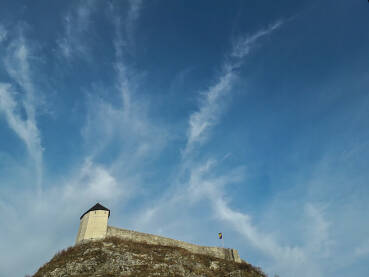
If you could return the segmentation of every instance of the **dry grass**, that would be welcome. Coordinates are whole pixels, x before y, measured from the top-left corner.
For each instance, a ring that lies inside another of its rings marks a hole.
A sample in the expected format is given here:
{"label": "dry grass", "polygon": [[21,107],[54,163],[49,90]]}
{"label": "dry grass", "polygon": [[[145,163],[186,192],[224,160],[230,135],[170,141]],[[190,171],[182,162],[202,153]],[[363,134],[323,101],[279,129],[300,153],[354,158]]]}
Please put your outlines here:
{"label": "dry grass", "polygon": [[[220,259],[205,255],[194,254],[180,247],[165,246],[161,246],[144,243],[135,242],[115,237],[109,237],[104,240],[89,242],[71,247],[60,251],[55,254],[51,261],[42,266],[33,277],[42,277],[57,268],[62,268],[67,264],[73,262],[80,262],[93,260],[97,267],[106,263],[111,262],[109,255],[103,250],[107,243],[111,243],[114,251],[122,253],[125,251],[139,255],[146,255],[150,257],[150,262],[142,265],[136,266],[133,274],[124,276],[146,277],[154,275],[153,265],[158,264],[175,265],[179,260],[171,258],[174,254],[180,257],[181,261],[187,261],[184,263],[182,262],[185,271],[193,274],[212,277],[221,276],[226,276],[227,272],[239,270],[243,271],[245,277],[267,277],[260,269],[246,263],[237,263]],[[219,266],[219,270],[207,270],[206,272],[194,266],[195,263],[202,264],[208,269],[212,261],[216,261]],[[91,268],[86,268],[85,272],[71,276],[80,277],[92,276]],[[121,276],[114,273],[105,273],[99,277],[106,277]],[[169,276],[183,276],[174,274]]]}

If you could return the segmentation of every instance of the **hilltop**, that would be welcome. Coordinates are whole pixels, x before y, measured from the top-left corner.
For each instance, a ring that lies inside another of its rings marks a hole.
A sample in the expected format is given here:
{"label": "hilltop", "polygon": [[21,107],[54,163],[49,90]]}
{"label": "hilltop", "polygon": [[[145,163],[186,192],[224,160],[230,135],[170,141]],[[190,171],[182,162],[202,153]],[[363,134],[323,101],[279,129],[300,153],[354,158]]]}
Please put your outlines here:
{"label": "hilltop", "polygon": [[85,277],[89,276],[96,277],[131,276],[139,277],[160,276],[193,277],[201,276],[222,277],[226,276],[235,277],[267,277],[260,269],[245,262],[239,263],[217,258],[211,256],[192,253],[180,247],[170,246],[154,245],[142,242],[136,242],[115,237],[109,237],[102,240],[83,243],[58,252],[51,260],[40,268],[32,277],[59,277],[64,276]]}

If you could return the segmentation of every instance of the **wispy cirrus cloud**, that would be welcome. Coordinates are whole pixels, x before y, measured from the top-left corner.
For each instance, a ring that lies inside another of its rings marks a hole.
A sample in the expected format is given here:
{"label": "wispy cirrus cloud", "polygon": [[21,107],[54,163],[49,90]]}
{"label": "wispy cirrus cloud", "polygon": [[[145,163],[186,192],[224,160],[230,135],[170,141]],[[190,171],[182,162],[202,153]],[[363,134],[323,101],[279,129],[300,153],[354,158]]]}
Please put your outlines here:
{"label": "wispy cirrus cloud", "polygon": [[360,246],[358,246],[354,249],[354,253],[356,257],[367,256],[369,255],[369,240],[364,241]]}
{"label": "wispy cirrus cloud", "polygon": [[0,43],[6,40],[7,36],[8,36],[8,33],[6,29],[3,25],[0,24]]}
{"label": "wispy cirrus cloud", "polygon": [[[54,253],[56,248],[61,248],[71,244],[78,221],[79,212],[96,202],[102,201],[107,205],[114,206],[118,199],[121,206],[134,191],[134,187],[138,182],[137,166],[144,163],[148,155],[156,151],[158,145],[165,136],[165,132],[157,128],[149,118],[144,104],[132,95],[133,86],[131,77],[135,73],[122,59],[118,49],[113,69],[116,73],[116,78],[112,93],[119,94],[122,100],[119,106],[104,99],[87,94],[87,111],[86,123],[82,130],[82,135],[85,140],[86,150],[81,158],[81,164],[76,166],[71,173],[66,173],[62,180],[52,180],[42,191],[43,175],[43,151],[41,135],[37,120],[37,115],[42,93],[35,84],[32,60],[33,54],[25,38],[21,37],[9,43],[4,60],[5,68],[12,82],[0,84],[0,113],[3,114],[8,124],[25,144],[36,170],[38,191],[43,193],[36,200],[32,189],[25,189],[9,197],[0,197],[1,216],[9,226],[1,231],[2,236],[9,237],[13,234],[19,235],[24,230],[30,230],[35,221],[38,226],[47,226],[51,223],[47,220],[55,215],[58,219],[48,229],[47,234],[43,228],[35,228],[17,242],[24,246],[24,256],[19,258],[19,253],[9,251],[7,260],[1,262],[1,272],[8,276],[16,272],[14,261],[23,259],[23,268],[18,268],[20,272],[37,269],[40,263],[40,256],[46,261]],[[64,17],[64,33],[57,41],[63,57],[70,59],[78,55],[88,56],[90,47],[83,39],[91,26],[91,17],[95,8],[93,0],[86,3],[80,3],[75,10],[70,10]],[[99,162],[100,155],[112,146],[117,146],[118,157],[111,163],[106,164]],[[52,243],[46,242],[66,226],[71,226],[70,239],[55,237]],[[29,254],[37,243],[42,244],[43,241],[43,247],[35,257]],[[101,144],[96,148],[96,134],[101,138]],[[131,16],[131,23],[138,18],[137,10],[133,9],[137,16]],[[5,246],[10,249],[14,240],[10,239]],[[127,28],[119,25],[117,33]],[[14,192],[13,187],[6,190]],[[62,208],[64,215],[59,215]],[[30,236],[33,243],[28,242]],[[89,143],[94,144],[89,149]],[[155,141],[158,136],[160,142]],[[55,232],[50,232],[53,227]],[[3,39],[7,38],[5,33]]]}
{"label": "wispy cirrus cloud", "polygon": [[[257,41],[266,36],[267,36],[277,29],[281,27],[284,21],[280,20],[263,29],[262,29],[251,35],[245,36],[241,36],[234,40],[233,44],[233,48],[231,52],[230,57],[241,59],[248,55],[254,46]],[[240,64],[236,62],[232,66],[240,65]]]}
{"label": "wispy cirrus cloud", "polygon": [[[35,171],[38,195],[37,199],[32,188],[24,189],[15,193],[16,188],[6,188],[12,192],[9,197],[2,194],[0,201],[1,216],[9,227],[2,230],[1,235],[10,239],[3,245],[10,250],[11,244],[22,243],[24,251],[22,258],[18,253],[9,251],[7,259],[1,262],[1,272],[7,276],[12,276],[15,272],[23,274],[25,270],[35,271],[43,261],[48,260],[55,252],[55,248],[62,248],[73,243],[75,228],[78,224],[78,213],[88,206],[99,201],[113,205],[119,199],[121,204],[129,196],[134,184],[132,176],[120,175],[121,170],[114,170],[113,166],[105,166],[94,159],[98,154],[96,150],[87,151],[81,159],[81,165],[77,166],[72,173],[66,173],[63,180],[51,180],[46,188],[42,189],[44,167],[43,162],[43,151],[41,133],[37,119],[38,108],[42,99],[42,93],[35,84],[35,78],[32,73],[35,65],[32,63],[33,53],[25,38],[21,36],[8,44],[4,59],[4,67],[10,78],[9,83],[0,83],[0,114],[4,116],[9,126],[25,144],[32,161],[31,171]],[[136,130],[134,133],[144,136],[141,128],[145,128],[144,122],[134,116],[135,112],[140,112],[133,107],[126,118],[121,108],[117,108],[102,99],[91,97],[92,101],[87,101],[89,112],[83,134],[86,138],[87,145],[99,132],[104,142],[99,150],[103,151],[109,140],[113,137],[124,138],[124,130],[120,127],[123,119],[125,127],[130,126]],[[64,57],[70,58],[77,54],[85,54],[86,46],[79,44],[78,32],[85,32],[89,27],[90,10],[82,7],[78,10],[78,19],[66,18],[66,38],[59,41]],[[71,226],[70,239],[52,237],[66,226]],[[137,146],[137,154],[145,152],[144,142]],[[35,255],[30,254],[36,246],[35,244],[43,245]],[[38,226],[48,226],[46,234],[44,227],[38,228],[30,228],[36,221]],[[55,216],[59,218],[50,226],[48,219]],[[23,264],[22,268],[16,269],[15,260]],[[27,236],[21,236],[22,230],[29,230]],[[106,126],[106,122],[110,122],[110,132]],[[14,233],[18,238],[17,243],[13,239]],[[128,149],[132,144],[128,143],[124,149]],[[77,19],[77,30],[73,29]],[[117,88],[122,85],[117,80]],[[59,213],[63,208],[63,216]],[[32,244],[28,241],[32,236]]]}
{"label": "wispy cirrus cloud", "polygon": [[305,214],[311,224],[310,224],[306,228],[310,237],[308,239],[309,243],[306,246],[310,254],[317,255],[322,258],[330,256],[330,249],[334,242],[333,241],[330,236],[330,227],[331,223],[326,220],[324,216],[324,209],[316,204],[308,202],[305,206]]}
{"label": "wispy cirrus cloud", "polygon": [[[74,244],[75,237],[79,222],[79,217],[87,207],[99,201],[107,203],[112,206],[119,201],[120,203],[129,196],[129,188],[121,179],[117,180],[106,167],[86,158],[80,168],[76,168],[75,174],[66,177],[61,181],[52,181],[44,188],[42,196],[36,199],[33,190],[29,188],[25,188],[20,191],[12,190],[6,197],[2,194],[0,198],[0,214],[4,223],[4,228],[0,231],[1,235],[7,237],[2,246],[9,250],[5,258],[0,261],[1,273],[7,276],[30,274],[34,273],[43,263],[48,261],[55,253],[56,249],[61,249]],[[21,254],[13,248],[14,244],[21,244],[23,249]],[[51,223],[50,218],[56,219]],[[18,267],[20,262],[22,266]]]}
{"label": "wispy cirrus cloud", "polygon": [[210,134],[211,128],[217,124],[222,113],[225,108],[225,102],[227,94],[230,92],[237,78],[237,70],[243,63],[247,55],[249,55],[256,42],[262,38],[270,34],[281,26],[284,22],[278,21],[267,28],[259,31],[252,35],[238,38],[234,41],[232,49],[225,59],[221,67],[222,71],[216,82],[205,91],[200,93],[200,103],[198,111],[195,112],[190,115],[189,126],[187,132],[187,141],[184,154],[191,152],[196,145],[205,142]]}
{"label": "wispy cirrus cloud", "polygon": [[81,195],[83,195],[83,201],[86,206],[98,199],[101,201],[107,201],[111,202],[122,196],[123,189],[127,197],[129,191],[127,187],[122,187],[122,184],[117,181],[104,166],[94,163],[88,158],[87,158],[80,169],[77,176],[67,183],[64,189],[63,195],[66,202],[76,202],[81,201]]}
{"label": "wispy cirrus cloud", "polygon": [[[231,91],[237,78],[237,70],[243,62],[243,60],[250,52],[252,46],[258,39],[271,33],[283,24],[281,22],[277,24],[273,24],[270,28],[258,32],[254,35],[240,39],[233,46],[230,52],[221,65],[222,70],[214,84],[205,91],[200,93],[200,97],[198,109],[189,116],[185,147],[183,151],[181,169],[176,179],[183,179],[182,172],[189,171],[189,180],[185,182],[179,182],[182,192],[177,194],[187,193],[188,197],[194,193],[203,197],[204,193],[198,193],[206,191],[212,194],[216,191],[213,186],[218,186],[214,183],[214,179],[207,181],[202,172],[206,172],[213,168],[212,164],[217,164],[216,160],[205,158],[205,168],[199,163],[195,162],[192,157],[194,153],[201,151],[197,146],[204,144],[211,135],[211,131],[219,121],[223,111],[225,110],[226,101],[227,97]],[[223,186],[227,181],[232,182],[232,177],[220,176],[216,176],[222,181]],[[222,200],[223,195],[217,193],[214,202]],[[154,214],[151,210],[150,215]],[[144,218],[149,219],[145,215]]]}
{"label": "wispy cirrus cloud", "polygon": [[141,0],[129,0],[129,9],[126,21],[126,31],[128,40],[131,41],[133,40],[133,34],[135,30],[137,22],[138,17],[139,18],[143,3],[143,1]]}
{"label": "wispy cirrus cloud", "polygon": [[110,5],[108,11],[108,16],[114,28],[114,35],[113,42],[115,58],[113,65],[113,72],[115,73],[113,86],[109,88],[111,95],[120,100],[112,104],[108,99],[88,95],[88,109],[87,120],[82,132],[86,144],[93,143],[96,137],[100,138],[98,143],[94,145],[92,153],[89,154],[92,160],[100,158],[98,157],[113,146],[115,149],[115,154],[113,159],[108,168],[111,173],[117,175],[124,180],[129,180],[130,188],[136,187],[140,187],[140,181],[144,176],[144,174],[138,174],[139,169],[147,165],[148,160],[154,159],[157,154],[165,147],[168,137],[168,131],[158,122],[154,122],[150,117],[149,113],[150,103],[147,97],[143,98],[138,95],[137,90],[139,86],[141,75],[125,59],[130,52],[127,41],[129,31],[133,32],[135,22],[139,19],[139,11],[142,1],[130,1],[130,6],[127,12],[127,19],[123,19],[114,5]]}
{"label": "wispy cirrus cloud", "polygon": [[250,215],[234,210],[230,205],[224,187],[235,182],[244,181],[244,176],[239,172],[228,175],[216,174],[216,162],[212,162],[208,159],[205,167],[198,168],[198,164],[191,161],[191,154],[200,150],[195,147],[207,141],[210,135],[211,129],[218,123],[225,108],[225,100],[232,89],[233,84],[237,79],[237,71],[243,64],[246,58],[256,46],[261,39],[270,35],[283,25],[283,21],[278,21],[268,27],[248,36],[242,36],[233,41],[233,47],[222,66],[222,73],[215,84],[202,94],[199,110],[190,115],[187,137],[187,141],[183,163],[188,167],[190,177],[187,186],[189,199],[196,195],[199,201],[206,199],[211,205],[214,216],[220,220],[228,223],[255,248],[262,252],[273,260],[269,269],[272,272],[289,272],[289,276],[294,276],[303,272],[304,276],[320,276],[320,270],[314,265],[313,253],[317,249],[329,251],[330,242],[328,230],[329,225],[320,212],[313,204],[306,204],[306,218],[310,218],[311,228],[308,232],[310,241],[314,241],[314,248],[308,243],[303,246],[290,246],[281,244],[273,235],[263,231],[254,224]]}
{"label": "wispy cirrus cloud", "polygon": [[43,148],[41,142],[41,135],[37,125],[36,114],[37,107],[40,107],[42,96],[36,94],[36,90],[34,85],[34,81],[31,75],[31,70],[29,61],[30,57],[30,50],[24,37],[21,34],[20,37],[12,41],[7,49],[4,60],[5,68],[13,82],[21,88],[22,92],[17,92],[13,84],[0,84],[0,110],[4,113],[9,125],[14,131],[24,142],[35,166],[37,190],[40,194],[42,190],[43,160]]}
{"label": "wispy cirrus cloud", "polygon": [[143,0],[129,0],[127,10],[122,13],[113,2],[109,6],[109,15],[110,19],[113,24],[115,29],[115,33],[114,46],[116,55],[119,59],[123,58],[123,54],[132,54],[134,51],[133,44],[134,46],[134,35],[138,22],[143,4]]}
{"label": "wispy cirrus cloud", "polygon": [[189,127],[187,133],[187,142],[186,147],[184,151],[185,154],[193,151],[193,147],[198,143],[200,144],[206,140],[212,127],[217,124],[219,119],[220,115],[224,108],[223,104],[220,100],[229,92],[232,87],[232,83],[236,76],[232,71],[228,71],[223,74],[219,79],[215,85],[209,88],[209,90],[202,94],[201,106],[197,112],[191,114],[189,121]]}
{"label": "wispy cirrus cloud", "polygon": [[88,37],[89,32],[91,24],[91,17],[96,8],[96,1],[92,0],[94,1],[80,2],[71,8],[66,14],[63,18],[64,33],[57,39],[57,44],[61,53],[64,58],[70,59],[73,57],[81,57],[85,58],[88,57],[89,50],[88,46],[85,42]]}
{"label": "wispy cirrus cloud", "polygon": [[[206,164],[197,168],[192,168],[188,185],[188,198],[196,197],[196,202],[201,202],[205,200],[210,203],[213,215],[217,220],[225,222],[248,241],[252,247],[256,248],[265,255],[273,260],[270,270],[276,272],[284,272],[289,271],[291,272],[289,276],[293,276],[309,265],[309,269],[304,276],[311,276],[311,274],[318,274],[309,256],[310,253],[304,247],[298,246],[281,245],[273,234],[258,228],[251,216],[231,208],[230,201],[225,192],[226,187],[234,183],[244,182],[245,178],[245,168],[241,167],[237,168],[225,175],[216,173],[218,168],[216,162],[208,160]],[[326,223],[321,215],[317,224],[309,219],[314,232],[308,232],[316,242],[316,246],[324,240],[317,241],[316,236],[317,235],[321,238],[321,234],[316,234],[315,230],[324,228]],[[313,205],[308,205],[308,211],[320,215]]]}
{"label": "wispy cirrus cloud", "polygon": [[175,189],[169,189],[162,199],[156,202],[153,206],[142,212],[137,224],[141,229],[148,225],[155,226],[155,221],[159,222],[158,230],[165,233],[162,222],[165,217],[171,222],[170,227],[175,222],[179,223],[174,219],[178,216],[173,214],[169,211],[178,211],[178,206],[182,209],[189,209],[197,204],[206,202],[210,206],[212,215],[216,220],[224,222],[243,237],[253,247],[262,253],[272,261],[267,269],[271,272],[290,272],[288,276],[313,276],[319,276],[320,269],[314,265],[313,253],[317,248],[329,252],[330,241],[329,236],[329,225],[320,210],[313,204],[307,204],[305,217],[312,227],[308,232],[310,241],[314,241],[314,250],[307,244],[302,246],[286,245],[280,242],[274,234],[267,231],[262,231],[248,214],[238,211],[231,207],[231,201],[226,193],[230,185],[235,183],[244,182],[245,178],[245,167],[241,166],[230,170],[225,174],[219,171],[219,163],[216,159],[206,157],[200,148],[211,136],[211,131],[219,122],[226,107],[226,101],[237,79],[238,71],[247,56],[251,54],[253,49],[261,39],[271,34],[282,26],[283,22],[279,21],[249,36],[241,37],[234,41],[233,47],[221,66],[222,71],[216,82],[205,91],[200,93],[200,98],[198,110],[189,115],[186,144],[182,156],[179,173],[174,177]]}

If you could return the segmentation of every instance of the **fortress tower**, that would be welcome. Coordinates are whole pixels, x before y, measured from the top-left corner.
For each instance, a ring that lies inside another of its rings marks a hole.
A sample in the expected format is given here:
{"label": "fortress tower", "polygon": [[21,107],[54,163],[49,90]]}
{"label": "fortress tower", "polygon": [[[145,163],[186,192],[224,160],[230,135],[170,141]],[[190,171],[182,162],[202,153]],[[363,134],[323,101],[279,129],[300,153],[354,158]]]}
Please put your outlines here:
{"label": "fortress tower", "polygon": [[98,203],[84,213],[80,218],[80,224],[76,240],[76,244],[77,244],[86,240],[102,239],[106,237],[108,224],[108,219],[110,215],[110,210]]}
{"label": "fortress tower", "polygon": [[145,233],[119,228],[108,226],[108,219],[110,215],[110,210],[98,203],[97,204],[84,213],[80,218],[80,224],[76,241],[76,245],[85,241],[103,239],[107,237],[117,237],[122,239],[140,243],[148,243],[148,244],[165,246],[178,247],[185,249],[196,254],[209,255],[215,257],[240,263],[242,261],[236,249],[215,247],[201,246],[173,239]]}

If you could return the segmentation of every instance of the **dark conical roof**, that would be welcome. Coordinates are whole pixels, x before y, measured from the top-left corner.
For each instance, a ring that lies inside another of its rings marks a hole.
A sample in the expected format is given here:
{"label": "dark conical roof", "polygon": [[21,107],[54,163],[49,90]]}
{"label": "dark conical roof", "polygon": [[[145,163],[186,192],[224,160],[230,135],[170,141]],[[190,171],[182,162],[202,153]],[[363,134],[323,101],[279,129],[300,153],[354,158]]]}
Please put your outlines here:
{"label": "dark conical roof", "polygon": [[85,214],[86,214],[91,211],[102,210],[108,211],[109,213],[108,212],[108,217],[110,217],[110,210],[107,208],[103,206],[99,203],[96,204],[82,215],[80,218],[81,220],[82,218]]}

